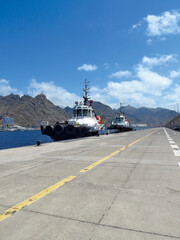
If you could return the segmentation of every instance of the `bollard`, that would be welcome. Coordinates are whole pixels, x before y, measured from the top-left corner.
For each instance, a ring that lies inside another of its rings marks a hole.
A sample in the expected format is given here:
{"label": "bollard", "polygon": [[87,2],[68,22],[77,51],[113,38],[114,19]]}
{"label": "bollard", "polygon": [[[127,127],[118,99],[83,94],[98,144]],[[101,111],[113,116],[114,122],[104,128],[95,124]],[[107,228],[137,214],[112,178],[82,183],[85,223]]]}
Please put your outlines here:
{"label": "bollard", "polygon": [[40,146],[41,142],[41,140],[37,140],[36,142],[37,146]]}

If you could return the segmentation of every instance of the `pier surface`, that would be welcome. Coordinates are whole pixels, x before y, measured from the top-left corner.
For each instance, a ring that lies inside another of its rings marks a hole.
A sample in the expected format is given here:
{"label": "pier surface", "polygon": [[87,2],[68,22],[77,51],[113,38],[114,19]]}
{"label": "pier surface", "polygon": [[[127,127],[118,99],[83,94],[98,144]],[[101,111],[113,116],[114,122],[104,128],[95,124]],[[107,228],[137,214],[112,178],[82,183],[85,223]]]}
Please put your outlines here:
{"label": "pier surface", "polygon": [[38,146],[31,146],[4,150],[0,150],[0,239],[15,240],[47,240],[51,239],[66,240],[119,240],[151,240],[180,239],[180,133],[166,128],[144,130],[106,135],[49,143]]}

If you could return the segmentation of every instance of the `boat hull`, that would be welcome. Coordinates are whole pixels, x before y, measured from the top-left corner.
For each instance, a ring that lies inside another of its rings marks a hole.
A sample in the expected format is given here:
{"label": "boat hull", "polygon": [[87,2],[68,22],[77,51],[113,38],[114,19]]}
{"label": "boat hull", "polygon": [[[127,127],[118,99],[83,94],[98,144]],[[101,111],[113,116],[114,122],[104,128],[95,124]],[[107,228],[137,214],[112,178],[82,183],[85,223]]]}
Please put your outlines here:
{"label": "boat hull", "polygon": [[108,129],[114,129],[118,131],[119,132],[132,131],[133,129],[133,128],[129,126],[117,125],[110,125],[112,126],[108,127]]}

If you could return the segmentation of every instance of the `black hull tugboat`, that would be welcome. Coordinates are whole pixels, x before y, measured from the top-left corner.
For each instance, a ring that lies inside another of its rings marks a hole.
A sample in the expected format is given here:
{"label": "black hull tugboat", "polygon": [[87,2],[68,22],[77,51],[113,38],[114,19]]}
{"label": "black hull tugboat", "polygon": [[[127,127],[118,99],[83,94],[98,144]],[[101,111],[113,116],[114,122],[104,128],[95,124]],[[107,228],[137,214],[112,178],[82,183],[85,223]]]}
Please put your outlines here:
{"label": "black hull tugboat", "polygon": [[104,128],[104,125],[100,116],[97,116],[92,106],[92,100],[89,101],[88,90],[88,83],[85,79],[85,88],[83,89],[85,93],[83,97],[84,100],[82,104],[82,102],[75,102],[75,106],[73,110],[73,116],[67,121],[62,123],[56,122],[56,124],[54,125],[49,125],[45,126],[41,125],[41,132],[43,135],[47,135],[51,137],[52,139],[56,141],[69,139],[82,137],[93,136],[98,135],[100,130]]}

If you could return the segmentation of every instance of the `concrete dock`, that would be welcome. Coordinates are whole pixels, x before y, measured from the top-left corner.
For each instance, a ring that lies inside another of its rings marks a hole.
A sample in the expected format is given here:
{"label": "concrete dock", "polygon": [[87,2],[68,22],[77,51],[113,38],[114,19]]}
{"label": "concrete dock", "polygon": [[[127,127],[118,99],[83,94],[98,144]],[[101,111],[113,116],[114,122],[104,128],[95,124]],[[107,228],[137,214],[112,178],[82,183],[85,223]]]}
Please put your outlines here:
{"label": "concrete dock", "polygon": [[0,240],[55,240],[129,240],[151,240],[180,239],[180,133],[166,128],[156,128],[122,133],[90,137],[44,144],[37,146],[31,146],[4,150],[0,150]]}

